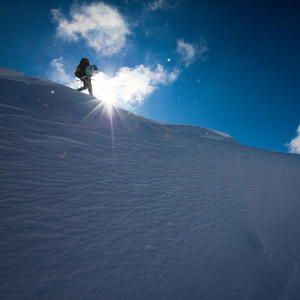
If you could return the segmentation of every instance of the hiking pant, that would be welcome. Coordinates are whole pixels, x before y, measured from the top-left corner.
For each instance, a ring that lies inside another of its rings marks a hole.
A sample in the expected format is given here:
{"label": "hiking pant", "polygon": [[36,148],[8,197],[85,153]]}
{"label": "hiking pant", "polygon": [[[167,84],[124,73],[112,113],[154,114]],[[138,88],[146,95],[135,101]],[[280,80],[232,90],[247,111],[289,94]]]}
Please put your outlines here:
{"label": "hiking pant", "polygon": [[93,96],[92,88],[91,79],[86,77],[87,78],[82,78],[81,81],[83,82],[84,86],[76,90],[81,91],[87,89],[88,89],[89,94],[92,96]]}

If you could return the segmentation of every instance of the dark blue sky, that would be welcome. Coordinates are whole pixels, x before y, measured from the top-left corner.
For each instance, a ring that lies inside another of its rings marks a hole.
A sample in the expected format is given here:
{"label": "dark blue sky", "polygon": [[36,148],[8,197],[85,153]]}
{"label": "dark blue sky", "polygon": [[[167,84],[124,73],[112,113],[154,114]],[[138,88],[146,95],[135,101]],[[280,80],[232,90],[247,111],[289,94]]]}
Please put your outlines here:
{"label": "dark blue sky", "polygon": [[[92,63],[97,64],[100,72],[93,84],[99,98],[111,98],[119,105],[151,119],[172,123],[196,125],[226,132],[245,145],[277,151],[288,151],[286,144],[296,137],[296,130],[300,123],[300,90],[299,86],[300,54],[300,1],[173,1],[169,0],[85,2],[54,1],[7,1],[1,6],[0,21],[1,29],[0,66],[12,68],[31,76],[45,77],[61,83],[73,80],[74,68],[82,57],[88,57]],[[78,22],[76,15],[82,15],[85,24]]]}

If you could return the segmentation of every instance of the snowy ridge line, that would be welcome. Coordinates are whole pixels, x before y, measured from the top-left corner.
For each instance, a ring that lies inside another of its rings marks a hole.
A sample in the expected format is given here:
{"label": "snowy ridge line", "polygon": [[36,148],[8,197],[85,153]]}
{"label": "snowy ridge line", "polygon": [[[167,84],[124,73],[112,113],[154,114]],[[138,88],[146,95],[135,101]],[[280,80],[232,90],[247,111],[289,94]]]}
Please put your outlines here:
{"label": "snowy ridge line", "polygon": [[[16,104],[20,105],[19,110],[30,110],[34,109],[37,113],[37,109],[31,104],[40,105],[39,109],[43,115],[48,112],[46,110],[60,110],[59,114],[63,114],[63,110],[73,110],[75,105],[77,108],[77,112],[91,110],[99,104],[99,100],[90,100],[90,97],[84,94],[80,94],[70,88],[57,84],[45,79],[29,77],[20,72],[9,69],[0,68],[0,76],[5,76],[6,80],[10,80],[27,84],[32,83],[45,87],[49,86],[50,90],[44,89],[43,96],[36,99],[27,99],[19,92],[14,101]],[[154,127],[157,126],[163,126],[167,130],[171,130],[174,135],[184,135],[187,137],[191,135],[195,135],[216,140],[237,143],[230,135],[213,130],[195,126],[187,125],[178,125],[160,122],[141,117],[134,113],[118,108],[113,108],[119,112],[115,114],[115,118],[120,118],[120,114],[124,122],[128,124],[137,122],[145,122],[145,125],[150,124]],[[60,97],[64,93],[68,93],[68,101],[64,100],[56,101],[56,97]],[[28,90],[32,90],[32,88],[28,86]],[[49,93],[53,97],[48,97]],[[60,122],[63,122],[60,117]],[[53,91],[53,85],[55,86]]]}
{"label": "snowy ridge line", "polygon": [[14,69],[4,68],[0,67],[0,79],[6,80],[10,80],[20,82],[22,82],[26,84],[30,84],[47,85],[53,86],[53,85],[57,86],[58,85],[57,83],[50,80],[44,78],[40,78],[28,76],[21,72],[13,70]]}
{"label": "snowy ridge line", "polygon": [[185,134],[189,136],[191,134],[199,135],[199,137],[205,137],[217,140],[221,140],[238,144],[241,144],[233,138],[228,134],[219,131],[206,128],[197,126],[189,125],[181,125],[152,120],[142,117],[139,116],[134,114],[135,116],[153,124],[157,126],[161,126],[165,128],[167,130],[173,130],[179,133],[179,132]]}

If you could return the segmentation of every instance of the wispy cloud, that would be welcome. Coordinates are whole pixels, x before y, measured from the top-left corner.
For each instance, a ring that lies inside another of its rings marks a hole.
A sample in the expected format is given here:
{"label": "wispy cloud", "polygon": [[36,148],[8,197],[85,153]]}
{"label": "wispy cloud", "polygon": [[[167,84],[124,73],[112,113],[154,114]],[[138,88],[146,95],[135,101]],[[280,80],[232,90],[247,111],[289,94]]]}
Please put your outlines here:
{"label": "wispy cloud", "polygon": [[290,153],[295,153],[300,154],[300,124],[297,129],[297,136],[293,139],[292,139],[290,143],[287,144]]}
{"label": "wispy cloud", "polygon": [[155,1],[151,1],[146,4],[146,10],[153,11],[155,11],[161,9],[172,9],[177,7],[181,2],[181,1],[159,0],[153,0]]}
{"label": "wispy cloud", "polygon": [[183,60],[186,66],[187,67],[197,59],[200,58],[203,60],[207,59],[207,58],[203,55],[209,51],[207,44],[204,39],[201,39],[199,43],[193,44],[186,42],[182,39],[177,40],[177,48],[176,50]]}
{"label": "wispy cloud", "polygon": [[[119,69],[114,77],[110,77],[102,72],[97,73],[93,78],[92,82],[94,95],[99,99],[108,100],[119,103],[119,105],[124,106],[128,104],[142,104],[160,85],[168,85],[174,82],[178,78],[179,70],[167,71],[162,65],[158,64],[155,68],[146,67],[143,65],[139,65],[133,68],[124,67]],[[65,70],[62,57],[54,60],[50,63],[50,71],[48,74],[49,78],[57,82],[62,83],[70,82],[69,87],[78,88],[78,83],[74,78],[74,76],[68,75]]]}
{"label": "wispy cloud", "polygon": [[52,80],[56,82],[63,83],[71,82],[74,81],[74,76],[71,75],[66,72],[65,69],[63,59],[63,57],[59,57],[61,58],[53,59],[50,64],[50,68],[48,72],[48,77]]}
{"label": "wispy cloud", "polygon": [[177,51],[185,62],[186,62],[186,65],[189,65],[191,61],[195,58],[196,52],[196,47],[186,42],[182,39],[181,39],[177,41]]}
{"label": "wispy cloud", "polygon": [[64,16],[59,9],[53,9],[51,10],[54,20],[57,24],[57,36],[68,41],[77,41],[81,39],[85,40],[88,45],[102,55],[107,56],[111,56],[119,52],[125,45],[127,36],[130,34],[129,26],[117,10],[110,6],[101,2],[100,3],[82,4],[81,6],[73,5],[70,11],[70,19]]}

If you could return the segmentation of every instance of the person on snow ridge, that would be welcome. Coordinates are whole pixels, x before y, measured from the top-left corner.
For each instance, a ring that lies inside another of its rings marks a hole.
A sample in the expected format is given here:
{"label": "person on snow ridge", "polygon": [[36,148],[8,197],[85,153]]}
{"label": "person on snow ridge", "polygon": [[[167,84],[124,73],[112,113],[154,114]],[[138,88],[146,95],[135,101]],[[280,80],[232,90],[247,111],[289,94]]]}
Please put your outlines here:
{"label": "person on snow ridge", "polygon": [[91,77],[93,75],[93,71],[99,70],[98,69],[96,65],[93,65],[91,66],[88,59],[86,58],[82,58],[79,64],[76,69],[75,75],[83,82],[84,86],[76,90],[81,91],[87,89],[88,89],[89,95],[93,96],[92,88]]}

